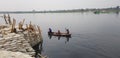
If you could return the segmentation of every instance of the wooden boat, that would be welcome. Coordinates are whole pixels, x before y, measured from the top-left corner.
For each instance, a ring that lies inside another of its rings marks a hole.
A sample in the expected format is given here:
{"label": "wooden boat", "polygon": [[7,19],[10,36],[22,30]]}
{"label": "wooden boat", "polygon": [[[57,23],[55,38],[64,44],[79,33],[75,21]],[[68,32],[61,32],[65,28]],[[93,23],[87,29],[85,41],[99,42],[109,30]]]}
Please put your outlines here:
{"label": "wooden boat", "polygon": [[64,33],[52,32],[48,32],[48,35],[53,36],[60,36],[67,37],[71,37],[71,34]]}

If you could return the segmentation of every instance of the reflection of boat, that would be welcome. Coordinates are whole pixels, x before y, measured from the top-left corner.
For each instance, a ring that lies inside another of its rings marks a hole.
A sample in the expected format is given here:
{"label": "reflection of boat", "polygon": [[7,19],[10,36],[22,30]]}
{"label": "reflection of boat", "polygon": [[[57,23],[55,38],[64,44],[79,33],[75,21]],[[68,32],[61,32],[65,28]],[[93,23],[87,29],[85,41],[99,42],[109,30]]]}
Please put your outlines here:
{"label": "reflection of boat", "polygon": [[54,34],[58,32],[53,32],[55,33],[51,32],[53,33],[48,32],[48,36],[50,40],[52,37],[53,36],[59,37],[58,38],[59,41],[61,37],[65,37],[66,38],[65,45],[68,41],[69,43],[69,38],[71,38],[71,34],[67,35],[56,35]]}
{"label": "reflection of boat", "polygon": [[67,37],[71,37],[71,34],[64,33],[52,32],[48,32],[48,35],[55,36]]}

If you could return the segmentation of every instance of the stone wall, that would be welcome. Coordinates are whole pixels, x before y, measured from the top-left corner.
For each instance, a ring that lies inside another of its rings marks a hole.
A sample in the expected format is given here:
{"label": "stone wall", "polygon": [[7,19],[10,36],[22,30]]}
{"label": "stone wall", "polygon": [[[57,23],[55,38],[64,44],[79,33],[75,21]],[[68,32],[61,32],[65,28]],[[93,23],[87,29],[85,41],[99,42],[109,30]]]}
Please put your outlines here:
{"label": "stone wall", "polygon": [[[31,56],[35,56],[35,51],[32,47],[39,43],[43,41],[42,39],[42,35],[38,32],[34,33],[36,32],[22,31],[19,30],[17,33],[11,33],[10,30],[12,28],[6,27],[2,27],[0,30],[0,50],[7,52],[8,54],[10,50],[11,52],[9,53],[13,52],[20,52]],[[0,52],[1,53],[3,52],[0,51]]]}
{"label": "stone wall", "polygon": [[36,53],[35,52],[31,46],[28,42],[29,41],[25,40],[26,39],[22,36],[18,34],[13,33],[9,33],[11,34],[5,35],[5,39],[4,37],[0,39],[0,50],[3,50],[16,52],[20,52],[28,54],[32,56]]}
{"label": "stone wall", "polygon": [[33,57],[32,57],[26,54],[20,52],[16,52],[6,51],[0,50],[0,58],[35,58]]}

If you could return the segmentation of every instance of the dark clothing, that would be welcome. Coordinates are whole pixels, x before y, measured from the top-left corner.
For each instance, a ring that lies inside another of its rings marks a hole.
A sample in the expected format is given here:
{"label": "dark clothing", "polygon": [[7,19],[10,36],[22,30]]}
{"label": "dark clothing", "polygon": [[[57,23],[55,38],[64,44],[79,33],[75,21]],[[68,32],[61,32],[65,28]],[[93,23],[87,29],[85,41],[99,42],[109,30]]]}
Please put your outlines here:
{"label": "dark clothing", "polygon": [[52,33],[52,29],[50,28],[49,27],[49,32]]}
{"label": "dark clothing", "polygon": [[58,30],[58,34],[61,34],[60,30]]}
{"label": "dark clothing", "polygon": [[66,29],[67,34],[69,34],[69,29]]}

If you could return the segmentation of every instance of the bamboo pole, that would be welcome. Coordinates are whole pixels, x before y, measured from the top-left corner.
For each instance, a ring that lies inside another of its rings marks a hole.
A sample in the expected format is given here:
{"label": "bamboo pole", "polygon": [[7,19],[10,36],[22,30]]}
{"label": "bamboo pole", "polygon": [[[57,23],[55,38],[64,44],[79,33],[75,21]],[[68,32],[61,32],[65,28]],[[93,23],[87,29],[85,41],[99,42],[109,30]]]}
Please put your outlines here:
{"label": "bamboo pole", "polygon": [[19,24],[19,29],[25,30],[23,28],[23,26],[25,19],[22,20],[24,21],[20,21]]}
{"label": "bamboo pole", "polygon": [[41,31],[39,26],[37,26],[39,34],[40,33],[41,35]]}
{"label": "bamboo pole", "polygon": [[22,29],[22,22],[20,20],[19,25],[19,29]]}
{"label": "bamboo pole", "polygon": [[30,20],[29,28],[31,31],[35,31],[35,30]]}
{"label": "bamboo pole", "polygon": [[42,40],[42,36],[41,31],[39,26],[37,26],[40,37]]}
{"label": "bamboo pole", "polygon": [[25,21],[25,20],[24,18],[22,24],[23,25]]}
{"label": "bamboo pole", "polygon": [[24,30],[23,25],[25,21],[25,19],[23,19],[23,21],[21,23],[21,29]]}
{"label": "bamboo pole", "polygon": [[16,28],[15,27],[16,21],[13,17],[13,22],[12,26],[11,33],[14,32],[16,33]]}
{"label": "bamboo pole", "polygon": [[8,13],[8,21],[10,25],[12,24],[10,15]]}
{"label": "bamboo pole", "polygon": [[31,20],[28,28],[31,29],[32,28],[31,24],[32,26]]}
{"label": "bamboo pole", "polygon": [[4,14],[3,16],[6,24],[8,24],[6,15]]}
{"label": "bamboo pole", "polygon": [[35,35],[36,37],[37,35],[36,31],[37,33],[36,25],[33,25],[33,31]]}
{"label": "bamboo pole", "polygon": [[15,27],[16,21],[13,17],[13,23],[15,29]]}
{"label": "bamboo pole", "polygon": [[42,39],[43,41],[41,31],[39,26],[37,26],[38,30],[40,36],[39,36],[42,42]]}
{"label": "bamboo pole", "polygon": [[27,32],[29,28],[28,25],[29,24],[26,24],[26,28]]}
{"label": "bamboo pole", "polygon": [[33,25],[35,31],[37,31],[36,25]]}

